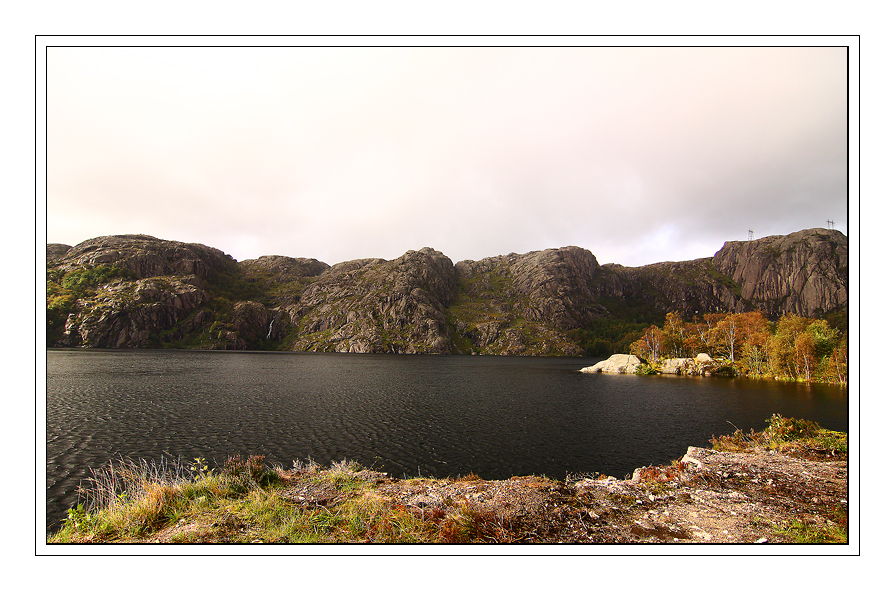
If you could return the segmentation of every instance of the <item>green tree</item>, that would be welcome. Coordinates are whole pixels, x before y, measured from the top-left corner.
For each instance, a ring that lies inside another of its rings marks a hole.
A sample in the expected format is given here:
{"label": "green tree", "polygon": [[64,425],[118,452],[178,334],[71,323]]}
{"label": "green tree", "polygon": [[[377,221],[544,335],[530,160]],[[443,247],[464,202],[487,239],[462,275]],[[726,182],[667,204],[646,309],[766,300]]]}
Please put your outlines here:
{"label": "green tree", "polygon": [[[776,375],[793,379],[799,379],[801,375],[801,367],[796,348],[796,339],[807,329],[810,319],[791,314],[787,314],[777,321],[774,334],[770,343],[770,358],[772,372]],[[803,350],[806,343],[802,343]]]}

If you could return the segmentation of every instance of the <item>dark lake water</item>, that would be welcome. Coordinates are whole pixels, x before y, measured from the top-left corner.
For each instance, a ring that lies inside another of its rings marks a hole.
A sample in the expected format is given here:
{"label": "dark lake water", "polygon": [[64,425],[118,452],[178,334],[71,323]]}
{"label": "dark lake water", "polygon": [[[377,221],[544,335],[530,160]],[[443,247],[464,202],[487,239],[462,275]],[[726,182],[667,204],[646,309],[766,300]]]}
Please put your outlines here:
{"label": "dark lake water", "polygon": [[666,463],[683,455],[689,445],[705,446],[712,436],[730,433],[736,427],[761,429],[772,414],[811,419],[830,429],[848,431],[848,390],[842,387],[721,378],[615,376],[577,372],[599,359],[244,352],[48,350],[47,355],[47,526],[54,527],[77,500],[76,489],[90,471],[119,456],[150,459],[204,457],[212,466],[223,465],[229,455],[262,454],[288,468],[295,459],[312,459],[323,465],[346,458],[396,476],[458,476],[473,472],[488,480],[535,474],[561,479],[571,473],[601,473],[622,477],[645,465]]}

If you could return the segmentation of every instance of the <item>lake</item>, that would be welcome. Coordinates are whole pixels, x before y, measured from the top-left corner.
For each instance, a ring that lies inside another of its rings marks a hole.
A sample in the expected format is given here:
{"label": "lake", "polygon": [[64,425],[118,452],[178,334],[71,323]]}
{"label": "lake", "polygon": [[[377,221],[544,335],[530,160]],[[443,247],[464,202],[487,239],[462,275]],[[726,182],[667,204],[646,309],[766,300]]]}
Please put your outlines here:
{"label": "lake", "polygon": [[261,454],[289,469],[295,459],[323,464],[348,459],[395,476],[461,476],[472,472],[486,479],[502,479],[517,475],[542,475],[559,479],[574,473],[601,473],[622,478],[644,465],[667,463],[683,455],[689,445],[706,446],[711,436],[730,433],[737,428],[761,430],[771,414],[810,419],[834,430],[848,431],[848,389],[837,386],[723,378],[583,374],[577,371],[600,360],[589,358],[558,358],[145,350],[54,350],[47,350],[47,527],[54,527],[77,500],[76,487],[96,468],[119,456],[152,460],[205,458],[212,467],[223,465],[228,456]]}

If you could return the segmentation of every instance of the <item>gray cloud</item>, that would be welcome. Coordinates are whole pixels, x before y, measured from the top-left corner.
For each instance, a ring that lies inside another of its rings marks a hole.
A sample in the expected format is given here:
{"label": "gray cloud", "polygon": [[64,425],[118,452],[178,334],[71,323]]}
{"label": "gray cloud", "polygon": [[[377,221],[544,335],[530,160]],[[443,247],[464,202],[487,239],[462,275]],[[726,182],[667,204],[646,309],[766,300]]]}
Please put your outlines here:
{"label": "gray cloud", "polygon": [[727,240],[744,240],[750,227],[759,236],[821,226],[832,217],[838,229],[846,229],[846,49],[838,48],[531,48],[52,48],[48,49],[48,241],[72,244],[97,235],[134,232],[210,244],[242,260],[266,254],[313,257],[331,263],[367,256],[393,258],[408,250],[432,245],[456,261],[575,244],[592,250],[599,261],[636,265],[709,256]]}

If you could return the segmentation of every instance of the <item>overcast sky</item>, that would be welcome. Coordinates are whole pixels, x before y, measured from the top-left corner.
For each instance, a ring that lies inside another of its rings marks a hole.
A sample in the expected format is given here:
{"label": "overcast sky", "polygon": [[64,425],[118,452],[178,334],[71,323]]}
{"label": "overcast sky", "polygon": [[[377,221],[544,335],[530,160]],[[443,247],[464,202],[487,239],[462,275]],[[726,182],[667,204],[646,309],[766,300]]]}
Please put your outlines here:
{"label": "overcast sky", "polygon": [[330,264],[362,257],[396,258],[408,250],[431,246],[456,261],[570,245],[590,249],[601,264],[613,262],[631,266],[711,256],[728,240],[747,240],[750,228],[759,237],[834,224],[847,231],[847,54],[845,48],[754,47],[658,48],[224,48],[50,47],[47,53],[47,241],[72,244],[101,235],[137,233],[216,247],[240,260],[271,254],[315,258]]}

